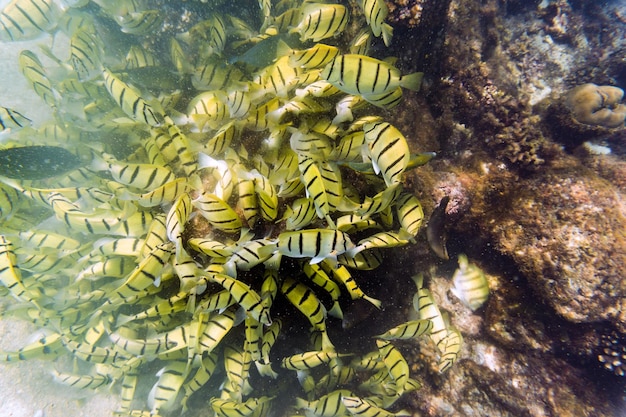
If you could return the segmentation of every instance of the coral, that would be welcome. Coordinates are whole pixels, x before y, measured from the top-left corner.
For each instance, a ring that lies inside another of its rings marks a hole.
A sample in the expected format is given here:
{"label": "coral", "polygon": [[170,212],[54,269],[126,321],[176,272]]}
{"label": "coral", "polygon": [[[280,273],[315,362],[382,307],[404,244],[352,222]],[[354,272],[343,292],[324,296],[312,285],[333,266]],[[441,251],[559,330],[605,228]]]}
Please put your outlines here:
{"label": "coral", "polygon": [[623,89],[611,86],[598,86],[592,83],[587,83],[572,89],[567,95],[565,99],[565,105],[569,109],[574,120],[580,123],[608,128],[618,128],[623,126],[626,118],[626,105],[620,103],[623,97],[624,93]]}

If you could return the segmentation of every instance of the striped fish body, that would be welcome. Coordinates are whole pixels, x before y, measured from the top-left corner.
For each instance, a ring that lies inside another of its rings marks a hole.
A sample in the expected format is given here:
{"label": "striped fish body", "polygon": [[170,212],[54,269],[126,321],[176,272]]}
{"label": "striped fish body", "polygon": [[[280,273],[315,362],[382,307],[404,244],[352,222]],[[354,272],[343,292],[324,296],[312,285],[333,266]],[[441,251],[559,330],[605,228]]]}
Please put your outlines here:
{"label": "striped fish body", "polygon": [[198,90],[229,90],[234,84],[244,80],[244,74],[233,65],[229,65],[225,62],[215,59],[210,59],[208,62],[201,66],[197,67],[192,75],[192,85]]}
{"label": "striped fish body", "polygon": [[260,322],[267,325],[271,324],[271,320],[268,309],[263,305],[261,298],[256,291],[255,291],[246,284],[236,279],[224,274],[211,274],[209,277],[210,280],[216,282],[229,291],[239,305],[244,308],[249,315]]}
{"label": "striped fish body", "polygon": [[347,411],[343,405],[342,400],[343,397],[349,397],[353,395],[349,390],[341,389],[329,393],[313,401],[308,401],[300,398],[296,398],[296,407],[305,410],[305,412],[312,412],[317,417],[333,417],[346,415]]}
{"label": "striped fish body", "polygon": [[0,362],[12,362],[44,357],[56,357],[56,353],[60,351],[63,347],[61,340],[61,336],[57,333],[53,333],[43,337],[25,346],[14,352],[0,351]]}
{"label": "striped fish body", "polygon": [[124,112],[128,116],[135,120],[154,127],[161,125],[163,117],[150,106],[141,96],[140,92],[121,80],[106,68],[102,72],[105,86],[110,95],[113,99]]}
{"label": "striped fish body", "polygon": [[447,324],[441,312],[436,304],[430,291],[425,288],[420,288],[415,295],[413,301],[413,305],[418,314],[420,320],[429,320],[433,323],[430,333],[431,338],[437,346],[441,340],[447,336]]}
{"label": "striped fish body", "polygon": [[80,81],[87,81],[92,79],[101,73],[102,69],[101,57],[100,55],[104,47],[101,40],[94,32],[93,28],[84,28],[76,31],[70,39],[70,61]]}
{"label": "striped fish body", "polygon": [[103,306],[101,306],[101,310],[106,311],[111,311],[126,301],[130,300],[140,292],[153,286],[158,287],[161,281],[160,277],[172,254],[173,248],[171,242],[166,242],[156,247],[150,254],[150,255],[140,262],[133,271],[129,274],[124,283],[114,290]]}
{"label": "striped fish body", "polygon": [[287,357],[282,360],[282,367],[291,370],[302,370],[306,371],[321,365],[329,363],[332,359],[345,355],[340,355],[335,351],[310,351],[294,355]]}
{"label": "striped fish body", "polygon": [[166,366],[157,372],[158,379],[148,395],[148,405],[154,414],[170,409],[174,406],[176,398],[186,378],[186,363],[184,360],[170,361]]}
{"label": "striped fish body", "polygon": [[415,320],[404,323],[395,327],[380,335],[376,336],[377,338],[385,340],[394,340],[399,339],[404,340],[414,338],[429,333],[432,328],[432,321],[425,319],[420,320]]}
{"label": "striped fish body", "polygon": [[241,401],[244,395],[247,395],[253,390],[248,381],[249,370],[251,363],[251,356],[249,351],[227,346],[224,350],[224,366],[226,373],[226,378],[222,385],[222,394],[221,398]]}
{"label": "striped fish body", "polygon": [[391,378],[395,381],[397,390],[394,394],[401,396],[404,391],[404,387],[408,381],[409,377],[409,366],[406,360],[398,349],[393,346],[389,341],[377,340],[376,342],[381,356]]}
{"label": "striped fish body", "polygon": [[0,283],[10,291],[12,296],[18,300],[23,301],[35,301],[23,283],[21,272],[17,265],[17,258],[14,251],[12,243],[4,236],[0,234]]}
{"label": "striped fish body", "polygon": [[18,112],[9,108],[4,107],[0,106],[0,132],[9,129],[15,130],[29,125],[31,124],[31,120],[27,118]]}
{"label": "striped fish body", "polygon": [[296,66],[308,69],[318,68],[325,65],[338,55],[340,51],[337,47],[323,44],[316,44],[316,45],[308,49],[296,51],[297,50],[292,51],[289,58],[289,64],[295,67]]}
{"label": "striped fish body", "polygon": [[205,386],[213,374],[217,363],[217,356],[214,351],[203,358],[200,365],[195,372],[188,379],[183,386],[184,394],[180,401],[184,413],[187,409],[187,403],[190,396],[204,386]]}
{"label": "striped fish body", "polygon": [[383,178],[388,186],[401,182],[401,176],[408,164],[410,156],[408,144],[405,138],[399,130],[387,122],[364,124],[365,140],[368,145],[370,155],[372,159],[372,164],[376,173],[382,173]]}
{"label": "striped fish body", "polygon": [[438,345],[441,352],[441,357],[438,364],[438,369],[440,373],[442,373],[448,370],[458,358],[462,345],[463,339],[459,330],[451,326],[448,330],[447,334]]}
{"label": "striped fish body", "polygon": [[300,40],[303,42],[309,40],[316,42],[337,35],[343,31],[348,21],[349,17],[348,11],[344,6],[336,4],[308,3],[304,5],[302,9],[302,15],[300,23],[292,31],[300,34]]}
{"label": "striped fish body", "polygon": [[309,229],[297,231],[281,233],[278,238],[278,251],[282,254],[294,258],[311,258],[311,264],[316,264],[326,259],[331,260],[336,260],[337,255],[353,250],[355,246],[346,233],[340,231],[327,229]]}
{"label": "striped fish body", "polygon": [[285,215],[286,219],[286,230],[299,230],[308,225],[316,218],[316,209],[313,200],[306,198],[299,198],[293,202],[292,206],[287,208]]}
{"label": "striped fish body", "polygon": [[391,26],[385,23],[389,10],[384,0],[361,0],[359,4],[363,10],[367,22],[370,26],[375,37],[383,36],[383,39],[386,46],[389,46],[391,42],[392,30]]}
{"label": "striped fish body", "polygon": [[153,67],[159,65],[159,64],[155,56],[150,52],[144,48],[138,45],[131,45],[130,49],[125,58],[126,64],[126,69],[136,69],[148,67]]}
{"label": "striped fish body", "polygon": [[399,197],[396,203],[397,216],[403,229],[411,235],[415,237],[419,231],[424,219],[424,213],[420,201],[414,196],[406,192]]}
{"label": "striped fish body", "polygon": [[236,212],[223,200],[218,197],[214,194],[206,193],[202,193],[197,199],[193,201],[193,205],[197,208],[205,219],[214,227],[227,233],[237,233],[241,230],[242,224],[241,220]]}
{"label": "striped fish body", "polygon": [[162,186],[171,181],[175,180],[175,175],[169,167],[147,164],[137,164],[121,162],[111,160],[98,168],[104,168],[110,172],[115,181],[146,193]]}
{"label": "striped fish body", "polygon": [[342,402],[344,406],[349,413],[354,416],[363,417],[397,417],[396,414],[387,411],[360,398],[356,397],[342,396]]}
{"label": "striped fish body", "polygon": [[89,388],[90,389],[96,389],[111,382],[110,378],[104,375],[78,375],[66,373],[62,373],[55,370],[53,372],[53,376],[56,381],[62,384],[73,387],[83,389]]}
{"label": "striped fish body", "polygon": [[271,404],[272,398],[268,397],[263,397],[257,398],[251,397],[244,401],[239,401],[216,398],[211,399],[211,407],[217,417],[259,417],[266,416],[270,408]]}
{"label": "striped fish body", "polygon": [[54,108],[55,107],[60,96],[57,91],[53,89],[51,82],[47,75],[44,67],[38,57],[32,52],[28,50],[24,50],[19,55],[18,59],[20,70],[29,83],[31,84],[35,93],[41,97],[45,103]]}
{"label": "striped fish body", "polygon": [[210,317],[209,321],[199,339],[199,349],[198,353],[200,356],[212,353],[213,351],[232,328],[235,318],[235,314],[231,308],[222,313],[214,314]]}
{"label": "striped fish body", "polygon": [[144,10],[146,11],[132,12],[122,15],[118,15],[114,16],[116,21],[119,25],[122,32],[135,35],[145,35],[155,30],[162,24],[163,18],[163,14],[158,10]]}
{"label": "striped fish body", "polygon": [[469,262],[465,254],[460,254],[458,258],[459,267],[455,272],[452,279],[454,286],[451,290],[454,295],[461,300],[464,305],[474,311],[481,307],[487,299],[489,295],[489,285],[486,277],[484,273],[479,267],[474,264]]}
{"label": "striped fish body", "polygon": [[12,0],[0,13],[0,41],[24,41],[36,38],[44,32],[50,31],[56,27],[61,11],[53,0]]}
{"label": "striped fish body", "polygon": [[412,90],[419,90],[423,73],[414,73],[403,76],[399,69],[384,61],[362,55],[350,54],[344,54],[336,57],[325,66],[320,76],[341,90],[349,94],[360,95],[365,97],[373,95],[375,97],[392,91],[399,87],[403,87]]}
{"label": "striped fish body", "polygon": [[224,121],[226,121],[229,116],[229,109],[222,97],[222,95],[212,91],[206,91],[194,97],[189,103],[187,109],[187,113],[189,117],[197,126],[201,132],[207,124],[212,129],[216,129],[220,127]]}
{"label": "striped fish body", "polygon": [[313,328],[321,333],[322,341],[321,351],[334,351],[334,347],[330,341],[326,332],[326,310],[310,288],[303,284],[291,278],[287,277],[283,282],[280,289],[283,294],[296,309],[306,316]]}

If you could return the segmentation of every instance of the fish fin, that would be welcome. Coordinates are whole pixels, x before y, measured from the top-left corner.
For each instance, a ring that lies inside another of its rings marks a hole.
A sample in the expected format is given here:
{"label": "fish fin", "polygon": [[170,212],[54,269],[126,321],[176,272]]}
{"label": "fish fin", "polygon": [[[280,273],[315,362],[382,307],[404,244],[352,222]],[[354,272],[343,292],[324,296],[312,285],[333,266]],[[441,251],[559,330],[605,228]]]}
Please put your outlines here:
{"label": "fish fin", "polygon": [[393,33],[393,27],[387,23],[383,23],[382,28],[382,36],[385,46],[389,47],[391,44]]}
{"label": "fish fin", "polygon": [[400,85],[403,87],[413,91],[419,91],[421,84],[423,76],[423,72],[416,72],[401,77],[400,81]]}

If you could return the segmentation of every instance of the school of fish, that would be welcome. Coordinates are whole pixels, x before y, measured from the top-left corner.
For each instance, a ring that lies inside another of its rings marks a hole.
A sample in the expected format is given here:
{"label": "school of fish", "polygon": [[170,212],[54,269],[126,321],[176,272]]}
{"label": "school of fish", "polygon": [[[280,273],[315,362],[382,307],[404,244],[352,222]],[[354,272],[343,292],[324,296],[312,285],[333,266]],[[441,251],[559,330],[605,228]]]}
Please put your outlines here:
{"label": "school of fish", "polygon": [[[439,371],[446,371],[458,357],[463,337],[440,312],[419,276],[415,306],[420,318],[395,327],[371,340],[371,352],[359,355],[337,349],[327,330],[328,320],[342,320],[342,298],[362,299],[380,309],[381,302],[363,291],[358,271],[375,269],[384,262],[385,249],[412,243],[425,217],[419,200],[403,188],[403,173],[430,159],[410,153],[409,144],[400,130],[368,110],[398,106],[404,89],[419,90],[422,73],[404,74],[388,59],[369,57],[371,42],[391,43],[392,29],[385,21],[388,11],[383,0],[358,0],[359,13],[353,13],[347,3],[282,0],[241,1],[237,8],[222,1],[183,2],[193,13],[182,16],[178,26],[161,9],[165,4],[148,0],[12,0],[0,14],[0,42],[15,42],[49,36],[67,44],[68,57],[43,44],[39,51],[24,50],[19,57],[20,72],[54,117],[42,126],[32,126],[27,109],[0,108],[1,149],[41,145],[64,148],[76,156],[83,166],[45,178],[0,178],[0,295],[14,300],[3,314],[32,322],[42,330],[35,341],[14,352],[0,352],[1,362],[72,355],[76,365],[71,371],[54,370],[54,378],[67,386],[92,389],[111,386],[121,395],[116,416],[167,416],[189,408],[199,390],[217,417],[266,416],[275,407],[285,414],[327,417],[399,415],[388,411],[403,394],[419,388],[420,383],[409,376],[409,365],[393,340],[430,336],[440,353]],[[295,320],[310,328],[304,344],[297,347],[280,331]],[[485,300],[489,290],[467,297],[461,291],[475,286],[458,278],[456,294],[474,310]],[[281,393],[298,385],[297,398],[284,400]],[[354,37],[346,30],[351,19],[362,24]]]}

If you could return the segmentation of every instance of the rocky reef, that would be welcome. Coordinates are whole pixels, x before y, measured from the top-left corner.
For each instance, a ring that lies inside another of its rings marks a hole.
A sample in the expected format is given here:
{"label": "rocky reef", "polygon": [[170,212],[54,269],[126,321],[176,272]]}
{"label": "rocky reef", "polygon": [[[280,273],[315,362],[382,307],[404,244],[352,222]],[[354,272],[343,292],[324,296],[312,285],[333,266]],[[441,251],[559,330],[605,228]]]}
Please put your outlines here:
{"label": "rocky reef", "polygon": [[[463,361],[444,379],[417,365],[431,384],[413,394],[411,405],[426,415],[509,415],[513,416],[574,415],[605,416],[622,415],[624,383],[621,362],[624,348],[626,287],[624,280],[626,264],[624,186],[624,125],[573,127],[559,122],[557,111],[571,90],[588,83],[624,87],[626,68],[623,58],[626,7],[621,2],[595,3],[562,0],[541,2],[455,1],[395,1],[390,16],[406,41],[396,46],[402,53],[402,60],[427,73],[421,98],[414,98],[415,120],[398,116],[406,131],[412,131],[416,147],[438,150],[438,158],[411,180],[429,214],[445,194],[451,197],[448,207],[448,248],[452,258],[465,251],[489,272],[492,294],[485,309],[473,315],[451,295],[449,279],[456,262],[433,262],[430,285],[440,306],[451,312],[451,319],[464,335]],[[601,145],[602,156],[593,150]]]}

